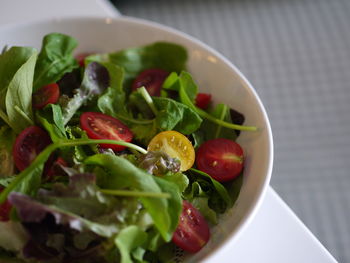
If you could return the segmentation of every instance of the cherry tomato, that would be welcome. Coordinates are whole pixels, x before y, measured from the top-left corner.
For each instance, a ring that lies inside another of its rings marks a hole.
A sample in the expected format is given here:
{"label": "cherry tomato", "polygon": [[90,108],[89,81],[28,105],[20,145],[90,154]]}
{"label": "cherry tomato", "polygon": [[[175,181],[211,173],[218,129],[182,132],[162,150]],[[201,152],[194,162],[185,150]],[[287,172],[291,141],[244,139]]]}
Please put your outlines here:
{"label": "cherry tomato", "polygon": [[75,58],[77,61],[80,67],[84,67],[85,65],[85,58],[88,56],[92,55],[94,53],[90,53],[86,52],[84,53],[80,53],[75,56]]}
{"label": "cherry tomato", "polygon": [[[55,177],[56,176],[63,175],[64,173],[64,172],[61,167],[62,166],[67,166],[67,164],[65,160],[63,158],[59,157],[54,161],[49,163],[51,164],[44,168],[47,168],[45,169],[44,170],[44,174],[48,180],[49,180]],[[48,163],[47,161],[46,165]]]}
{"label": "cherry tomato", "polygon": [[15,164],[17,168],[21,171],[28,167],[40,152],[50,144],[51,144],[51,140],[47,132],[41,128],[37,126],[30,126],[21,132],[17,137],[14,144],[13,151],[13,155]]}
{"label": "cherry tomato", "polygon": [[180,171],[185,171],[192,167],[194,163],[195,157],[195,152],[193,147],[191,143],[186,136],[176,131],[165,131],[156,135],[150,142],[148,146],[148,151],[162,151],[168,154],[170,157],[179,159],[181,163]]}
{"label": "cherry tomato", "polygon": [[[8,201],[7,199],[4,203],[0,204],[0,221],[8,221],[9,219],[9,214],[12,207],[12,206]],[[0,188],[0,193],[4,190],[1,186]]]}
{"label": "cherry tomato", "polygon": [[172,241],[179,247],[189,252],[193,253],[197,252],[209,241],[210,235],[209,227],[207,223],[204,218],[197,209],[192,206],[189,202],[184,200],[182,212],[180,216],[179,223],[173,235]]}
{"label": "cherry tomato", "polygon": [[45,107],[46,105],[50,104],[54,104],[58,101],[60,94],[59,86],[55,83],[51,83],[38,89],[33,95],[33,107],[37,109],[41,109]]}
{"label": "cherry tomato", "polygon": [[[130,142],[134,136],[127,126],[117,119],[107,115],[101,113],[93,112],[86,112],[81,115],[80,120],[81,129],[85,130],[89,138],[94,139],[107,139],[121,141]],[[110,148],[116,151],[121,151],[126,148],[124,146],[109,144],[101,144],[100,147],[105,148]]]}
{"label": "cherry tomato", "polygon": [[195,102],[196,106],[202,109],[207,109],[211,101],[211,94],[203,93],[198,93],[196,97]]}
{"label": "cherry tomato", "polygon": [[169,74],[169,73],[161,69],[148,69],[141,72],[132,83],[132,90],[135,90],[143,86],[147,89],[148,93],[152,96],[160,96],[160,93],[162,85],[164,81]]}
{"label": "cherry tomato", "polygon": [[226,139],[222,138],[218,138],[204,142],[197,151],[196,162],[198,169],[210,175],[211,177],[220,182],[225,182],[233,179],[239,175],[243,168],[243,151],[239,144],[233,141]]}

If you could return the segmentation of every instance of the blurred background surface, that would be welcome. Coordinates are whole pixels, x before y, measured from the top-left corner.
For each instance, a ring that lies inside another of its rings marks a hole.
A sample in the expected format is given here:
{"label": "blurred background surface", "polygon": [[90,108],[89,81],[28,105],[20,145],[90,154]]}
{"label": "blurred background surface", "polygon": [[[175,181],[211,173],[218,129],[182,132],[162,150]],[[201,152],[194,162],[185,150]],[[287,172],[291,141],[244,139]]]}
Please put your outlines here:
{"label": "blurred background surface", "polygon": [[265,106],[271,122],[274,138],[275,156],[271,185],[291,207],[301,219],[340,262],[350,262],[350,106],[350,1],[344,0],[215,0],[171,0],[167,1],[147,0],[112,0],[122,14],[151,20],[173,27],[196,37],[220,52],[236,65],[251,82],[257,91]]}

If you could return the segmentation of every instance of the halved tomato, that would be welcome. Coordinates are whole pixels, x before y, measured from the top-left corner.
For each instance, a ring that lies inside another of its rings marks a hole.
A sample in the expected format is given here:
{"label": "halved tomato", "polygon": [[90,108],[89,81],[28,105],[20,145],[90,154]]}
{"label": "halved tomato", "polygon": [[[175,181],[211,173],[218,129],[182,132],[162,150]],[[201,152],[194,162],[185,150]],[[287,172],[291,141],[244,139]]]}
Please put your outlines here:
{"label": "halved tomato", "polygon": [[[94,112],[86,112],[81,115],[80,120],[80,125],[83,130],[85,130],[89,138],[94,139],[108,139],[112,140],[129,142],[133,139],[133,134],[127,126],[117,119],[102,113]],[[101,144],[100,147],[105,148],[110,148],[116,151],[121,151],[125,149],[125,146],[109,144]]]}
{"label": "halved tomato", "polygon": [[59,85],[55,83],[51,83],[38,89],[33,95],[33,107],[37,109],[41,109],[45,107],[45,106],[49,104],[53,104],[57,103],[58,100],[60,95]]}
{"label": "halved tomato", "polygon": [[220,182],[225,182],[233,179],[239,175],[243,168],[243,151],[240,145],[234,141],[223,138],[219,138],[204,142],[197,151],[196,162],[198,169],[208,174],[216,180]]}
{"label": "halved tomato", "polygon": [[141,72],[132,83],[132,90],[135,90],[143,86],[145,87],[148,92],[151,96],[160,96],[161,88],[164,81],[167,77],[169,73],[161,69],[148,69]]}
{"label": "halved tomato", "polygon": [[40,127],[36,126],[30,126],[21,132],[17,137],[14,144],[13,151],[13,155],[15,164],[17,168],[21,171],[28,167],[40,152],[45,149],[48,145],[52,143],[48,133]]}
{"label": "halved tomato", "polygon": [[200,108],[203,109],[207,109],[211,101],[211,94],[203,93],[198,93],[195,99],[195,105]]}
{"label": "halved tomato", "polygon": [[[11,211],[12,206],[7,199],[6,201],[1,204],[0,205],[0,221],[8,221],[9,219],[10,209]],[[0,193],[5,189],[1,187],[0,187]]]}
{"label": "halved tomato", "polygon": [[197,209],[192,206],[189,202],[184,200],[182,212],[180,216],[179,223],[173,235],[172,241],[178,246],[184,250],[193,253],[197,252],[207,243],[210,238],[210,232],[209,227],[207,223],[204,218]]}
{"label": "halved tomato", "polygon": [[162,151],[168,154],[170,157],[179,159],[181,163],[180,171],[185,171],[192,167],[194,163],[195,157],[195,152],[193,147],[191,143],[187,137],[180,133],[176,131],[165,131],[157,134],[150,142],[148,146],[148,151]]}

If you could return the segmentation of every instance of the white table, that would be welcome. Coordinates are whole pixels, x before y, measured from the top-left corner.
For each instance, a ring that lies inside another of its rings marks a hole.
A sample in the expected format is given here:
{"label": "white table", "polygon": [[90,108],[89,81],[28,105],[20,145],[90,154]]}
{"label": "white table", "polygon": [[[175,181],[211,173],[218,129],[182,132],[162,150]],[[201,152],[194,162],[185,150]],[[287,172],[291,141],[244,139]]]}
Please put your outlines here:
{"label": "white table", "polygon": [[[237,240],[226,243],[218,253],[207,261],[207,263],[221,262],[260,263],[304,263],[309,263],[313,262],[322,263],[338,262],[332,256],[296,216],[293,212],[276,193],[272,188],[269,188],[265,198],[258,212],[253,220]],[[33,0],[29,1],[21,0],[0,0],[0,25],[39,19],[43,18],[71,16],[77,15],[84,16],[107,16],[111,17],[120,15],[118,11],[106,0],[62,0],[58,1],[48,0]]]}

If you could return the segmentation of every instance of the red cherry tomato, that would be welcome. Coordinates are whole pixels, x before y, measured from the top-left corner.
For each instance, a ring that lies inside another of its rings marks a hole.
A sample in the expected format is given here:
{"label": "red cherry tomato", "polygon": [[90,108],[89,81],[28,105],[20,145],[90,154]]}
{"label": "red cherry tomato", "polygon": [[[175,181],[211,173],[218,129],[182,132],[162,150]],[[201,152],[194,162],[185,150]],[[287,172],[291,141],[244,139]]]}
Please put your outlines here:
{"label": "red cherry tomato", "polygon": [[196,106],[202,109],[207,109],[211,101],[211,94],[203,93],[198,93],[196,97],[195,102]]}
{"label": "red cherry tomato", "polygon": [[[81,115],[80,120],[81,129],[85,130],[89,138],[94,139],[108,139],[120,141],[130,142],[134,136],[127,126],[117,119],[107,115],[101,113],[93,112],[86,112]],[[126,148],[124,146],[109,144],[101,144],[100,146],[103,148],[110,148],[116,151],[120,151]]]}
{"label": "red cherry tomato", "polygon": [[38,89],[33,95],[33,107],[37,109],[41,109],[45,107],[46,105],[50,104],[54,104],[58,101],[60,94],[59,86],[55,83],[51,83]]}
{"label": "red cherry tomato", "polygon": [[41,128],[37,126],[31,126],[23,130],[17,137],[13,149],[13,155],[15,164],[17,168],[21,171],[28,167],[40,152],[50,144],[51,144],[51,140],[47,132]]}
{"label": "red cherry tomato", "polygon": [[[59,176],[64,174],[64,172],[61,167],[62,166],[68,166],[66,162],[63,158],[59,157],[53,162],[50,162],[50,166],[49,164],[44,171],[44,173],[45,177],[49,180],[55,177],[55,176]],[[45,163],[48,164],[48,163],[49,162]]]}
{"label": "red cherry tomato", "polygon": [[243,151],[239,144],[233,141],[227,139],[221,138],[210,140],[202,144],[197,151],[196,160],[196,164],[199,170],[205,172],[211,176],[211,177],[220,182],[225,182],[233,179],[239,175],[243,168]]}
{"label": "red cherry tomato", "polygon": [[160,96],[160,93],[162,85],[164,81],[169,74],[169,73],[161,69],[148,69],[141,72],[132,83],[132,90],[135,90],[143,86],[147,89],[148,93],[152,96]]}
{"label": "red cherry tomato", "polygon": [[204,218],[197,209],[192,206],[189,202],[184,200],[182,212],[180,216],[179,223],[176,230],[173,235],[172,241],[179,247],[186,251],[193,253],[197,252],[209,241],[210,235],[209,227],[207,223]]}
{"label": "red cherry tomato", "polygon": [[[12,206],[8,201],[7,199],[4,203],[0,204],[0,221],[8,221],[9,219],[9,214],[12,207]],[[1,188],[0,188],[0,193],[5,189]]]}
{"label": "red cherry tomato", "polygon": [[93,54],[94,53],[89,53],[85,52],[87,53],[80,53],[75,56],[75,58],[77,61],[80,67],[84,67],[85,65],[85,58],[88,56]]}

